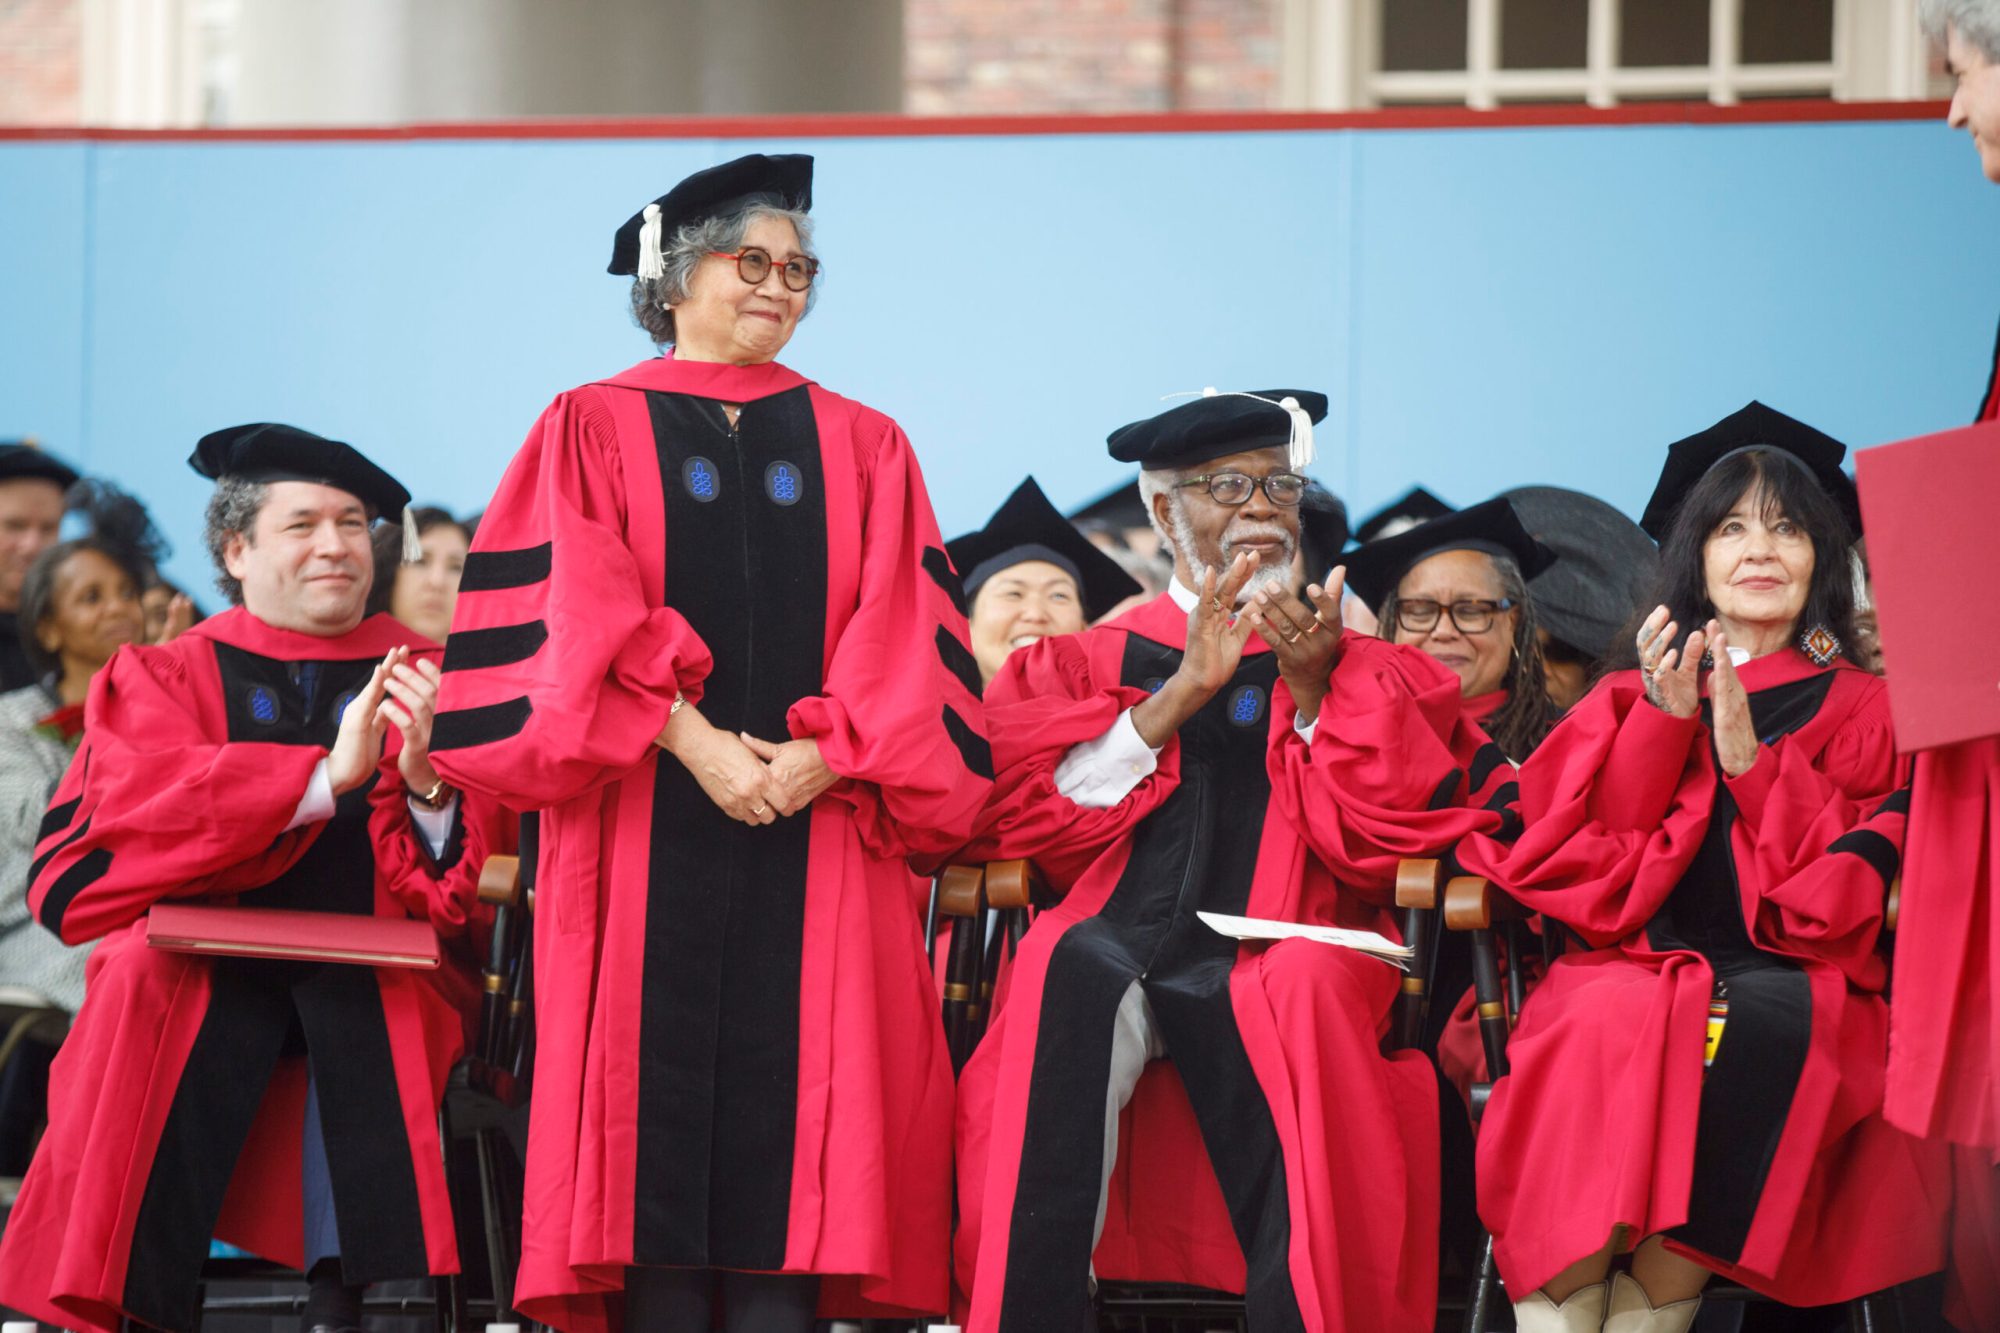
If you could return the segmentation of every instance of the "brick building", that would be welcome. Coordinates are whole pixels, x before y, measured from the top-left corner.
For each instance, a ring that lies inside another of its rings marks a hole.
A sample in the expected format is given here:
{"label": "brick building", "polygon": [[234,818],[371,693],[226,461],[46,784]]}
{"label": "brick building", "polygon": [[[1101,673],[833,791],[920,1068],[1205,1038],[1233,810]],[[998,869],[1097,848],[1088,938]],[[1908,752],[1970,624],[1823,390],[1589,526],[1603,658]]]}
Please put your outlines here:
{"label": "brick building", "polygon": [[905,109],[914,115],[961,115],[1251,109],[1279,106],[1279,21],[1283,0],[905,0]]}
{"label": "brick building", "polygon": [[1609,107],[1630,100],[1739,101],[1758,97],[1913,98],[1940,94],[1911,0],[1034,0],[406,0],[0,0],[0,124],[129,126],[322,125],[537,117],[905,111],[920,116],[1314,109],[1567,102]]}
{"label": "brick building", "polygon": [[81,73],[80,13],[77,0],[0,0],[0,124],[31,125],[64,125],[77,123],[80,117]]}

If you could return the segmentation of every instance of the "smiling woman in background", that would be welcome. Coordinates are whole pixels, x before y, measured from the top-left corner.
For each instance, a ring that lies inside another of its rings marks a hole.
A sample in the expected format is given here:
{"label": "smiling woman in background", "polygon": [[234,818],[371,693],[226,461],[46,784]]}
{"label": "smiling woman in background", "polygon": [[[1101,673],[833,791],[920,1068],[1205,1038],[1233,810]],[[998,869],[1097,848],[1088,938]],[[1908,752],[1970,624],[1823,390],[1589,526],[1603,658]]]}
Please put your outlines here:
{"label": "smiling woman in background", "polygon": [[1080,533],[1048,500],[1033,477],[1026,479],[991,517],[985,527],[951,540],[946,548],[962,582],[968,605],[970,639],[982,684],[990,683],[1010,653],[1052,635],[1078,633],[1142,589],[1113,558]]}
{"label": "smiling woman in background", "polygon": [[1372,541],[1346,556],[1348,585],[1376,611],[1384,639],[1421,648],[1459,676],[1464,717],[1482,727],[1511,761],[1523,762],[1554,724],[1559,712],[1547,695],[1536,621],[1526,582],[1553,564],[1556,556],[1527,533],[1507,499],[1494,499]]}
{"label": "smiling woman in background", "polygon": [[369,606],[370,614],[383,610],[412,630],[437,643],[443,643],[449,632],[470,542],[468,529],[443,508],[427,506],[412,508],[422,554],[413,562],[402,561],[402,530],[385,526],[374,535],[376,579]]}

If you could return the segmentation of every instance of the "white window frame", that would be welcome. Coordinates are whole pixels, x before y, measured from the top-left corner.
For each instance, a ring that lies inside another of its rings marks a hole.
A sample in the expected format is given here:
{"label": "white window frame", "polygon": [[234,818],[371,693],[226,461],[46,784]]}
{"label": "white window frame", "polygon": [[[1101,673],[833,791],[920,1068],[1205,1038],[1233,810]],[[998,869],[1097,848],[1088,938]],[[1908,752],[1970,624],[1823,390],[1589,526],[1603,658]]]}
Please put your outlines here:
{"label": "white window frame", "polygon": [[1441,71],[1385,71],[1381,69],[1381,10],[1396,0],[1279,0],[1284,37],[1281,98],[1290,107],[1344,110],[1401,102],[1458,102],[1474,109],[1495,109],[1511,101],[1572,101],[1606,109],[1634,97],[1683,97],[1730,106],[1751,95],[1830,96],[1841,100],[1910,99],[1936,95],[1927,49],[1916,20],[1916,0],[1834,0],[1830,61],[1751,65],[1740,59],[1741,0],[1709,0],[1710,59],[1699,66],[1631,67],[1618,65],[1620,0],[1589,0],[1585,66],[1565,69],[1507,69],[1500,67],[1501,0],[1467,0],[1467,68]]}

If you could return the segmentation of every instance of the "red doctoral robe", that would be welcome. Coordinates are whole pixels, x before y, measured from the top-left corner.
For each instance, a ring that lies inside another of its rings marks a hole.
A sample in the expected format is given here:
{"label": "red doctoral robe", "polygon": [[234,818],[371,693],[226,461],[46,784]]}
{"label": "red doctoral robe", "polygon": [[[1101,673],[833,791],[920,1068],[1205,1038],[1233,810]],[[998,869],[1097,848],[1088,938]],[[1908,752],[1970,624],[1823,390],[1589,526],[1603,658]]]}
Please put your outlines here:
{"label": "red doctoral robe", "polygon": [[395,765],[395,729],[376,780],[340,798],[333,819],[284,831],[337,731],[340,711],[392,646],[438,649],[383,614],[334,639],[275,629],[237,608],[207,620],[165,646],[122,648],[91,685],[83,743],[46,816],[30,883],[30,908],[68,944],[102,938],[89,963],[86,1000],[52,1070],[49,1125],[0,1242],[0,1301],[62,1327],[116,1330],[124,1315],[164,1329],[192,1327],[198,1275],[212,1235],[295,1267],[303,1260],[301,1165],[307,1051],[316,1073],[346,1274],[355,1283],[458,1271],[436,1122],[445,1083],[462,1045],[461,1012],[478,994],[470,974],[206,958],[147,947],[146,910],[161,899],[236,899],[240,904],[428,918],[446,938],[465,934],[493,821],[464,817],[440,864],[421,845]]}
{"label": "red doctoral robe", "polygon": [[[1909,795],[1893,748],[1884,683],[1843,661],[1823,670],[1790,649],[1740,666],[1762,748],[1752,769],[1723,779],[1703,719],[1676,719],[1647,703],[1637,671],[1607,677],[1545,740],[1518,774],[1524,830],[1511,848],[1481,836],[1460,846],[1459,861],[1575,931],[1590,947],[1561,954],[1528,1000],[1509,1045],[1511,1074],[1496,1082],[1478,1137],[1479,1204],[1510,1291],[1528,1292],[1601,1246],[1620,1223],[1631,1241],[1662,1232],[1674,1250],[1791,1305],[1832,1303],[1932,1272],[1942,1266],[1945,1183],[1939,1151],[1891,1127],[1881,1116],[1887,1043],[1886,964],[1878,945],[1888,886],[1897,871]],[[1726,986],[1728,1016],[1713,1067],[1703,1070],[1706,1021],[1717,978]]]}
{"label": "red doctoral robe", "polygon": [[986,694],[1000,779],[969,860],[1032,856],[1065,897],[1037,916],[1012,961],[1007,1001],[960,1080],[958,1281],[969,1294],[968,1330],[1086,1327],[1089,1247],[1101,1176],[1109,1022],[1129,984],[1141,980],[1166,1036],[1171,1059],[1151,1066],[1125,1113],[1097,1267],[1099,1277],[1180,1281],[1244,1292],[1254,1327],[1399,1331],[1430,1328],[1436,1295],[1437,1089],[1427,1059],[1415,1051],[1384,1056],[1379,1045],[1399,974],[1378,961],[1311,941],[1240,947],[1197,921],[1196,909],[1398,932],[1391,908],[1397,858],[1432,853],[1495,817],[1463,804],[1464,771],[1481,739],[1459,723],[1457,679],[1423,654],[1350,633],[1310,746],[1300,739],[1271,654],[1253,638],[1234,679],[1163,748],[1156,771],[1114,808],[1083,809],[1056,792],[1053,770],[1071,746],[1100,735],[1178,667],[1187,635],[1186,615],[1165,595],[1082,635],[1050,639],[1015,653]]}
{"label": "red doctoral robe", "polygon": [[[1949,1314],[1960,1328],[2000,1328],[2000,912],[1993,901],[2000,890],[2000,738],[1988,737],[1917,754],[1896,952],[1896,982],[1892,1003],[1886,1116],[1901,1129],[1954,1144],[1954,1216]],[[1993,366],[1976,421],[2000,420],[2000,341],[1996,341]]]}
{"label": "red doctoral robe", "polygon": [[[537,1044],[518,1307],[566,1331],[613,1327],[626,1268],[632,1264],[820,1273],[826,1314],[943,1310],[948,1292],[951,1078],[922,948],[918,887],[904,860],[963,844],[989,787],[991,764],[958,592],[908,440],[892,420],[775,364],[742,367],[658,359],[559,396],[541,417],[500,485],[465,568],[434,747],[441,772],[518,808],[542,808],[535,950]],[[727,819],[680,764],[654,744],[679,693],[722,730],[815,739],[840,781],[808,811],[756,828]],[[743,404],[733,430],[721,404]]]}

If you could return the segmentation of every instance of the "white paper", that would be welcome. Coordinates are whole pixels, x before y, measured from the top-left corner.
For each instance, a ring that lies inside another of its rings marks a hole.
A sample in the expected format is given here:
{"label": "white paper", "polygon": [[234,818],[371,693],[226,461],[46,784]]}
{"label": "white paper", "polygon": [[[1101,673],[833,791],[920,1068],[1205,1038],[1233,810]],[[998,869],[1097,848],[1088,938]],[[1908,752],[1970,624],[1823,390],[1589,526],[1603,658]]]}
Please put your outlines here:
{"label": "white paper", "polygon": [[1376,958],[1406,971],[1415,951],[1376,932],[1327,926],[1268,920],[1206,912],[1197,912],[1198,919],[1217,933],[1238,940],[1278,940],[1301,938],[1348,948]]}

